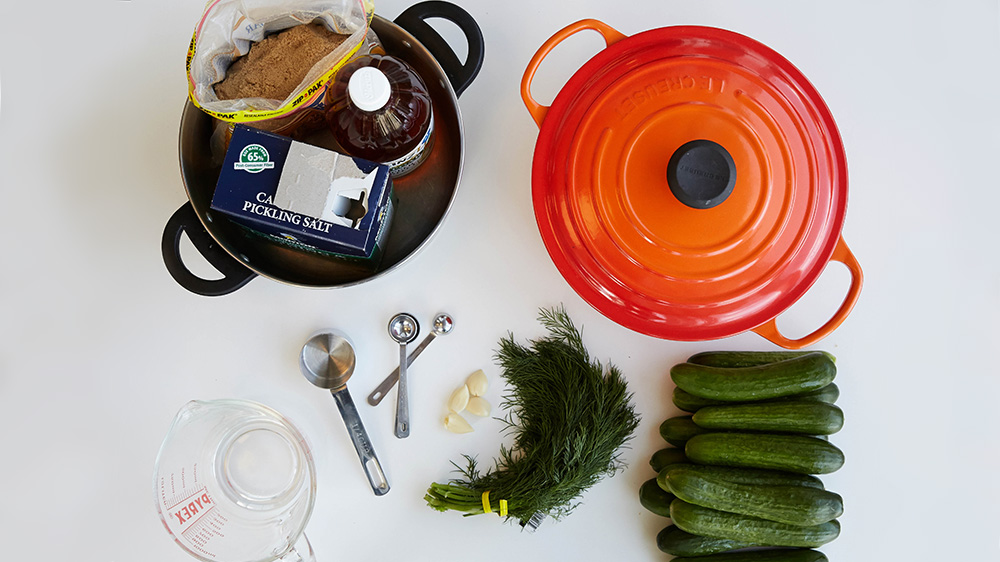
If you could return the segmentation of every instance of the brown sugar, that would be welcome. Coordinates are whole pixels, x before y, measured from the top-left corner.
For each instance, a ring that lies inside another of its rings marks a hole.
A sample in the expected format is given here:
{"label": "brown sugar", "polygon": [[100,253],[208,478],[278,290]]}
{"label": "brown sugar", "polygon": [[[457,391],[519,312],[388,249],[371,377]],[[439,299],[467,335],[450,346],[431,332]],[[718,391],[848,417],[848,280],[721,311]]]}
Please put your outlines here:
{"label": "brown sugar", "polygon": [[252,45],[248,53],[234,61],[227,71],[225,79],[213,86],[219,100],[246,98],[259,98],[283,100],[289,96],[302,81],[308,72],[317,62],[337,48],[348,37],[328,30],[321,22],[293,27],[268,36]]}

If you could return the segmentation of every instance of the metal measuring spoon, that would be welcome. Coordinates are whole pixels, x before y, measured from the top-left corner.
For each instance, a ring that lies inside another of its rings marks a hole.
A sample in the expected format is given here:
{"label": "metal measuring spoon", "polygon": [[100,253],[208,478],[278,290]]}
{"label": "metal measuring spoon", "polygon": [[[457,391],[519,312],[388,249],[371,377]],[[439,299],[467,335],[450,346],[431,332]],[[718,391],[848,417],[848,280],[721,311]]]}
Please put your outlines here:
{"label": "metal measuring spoon", "polygon": [[374,449],[347,388],[347,382],[355,369],[356,357],[353,346],[344,334],[325,332],[313,336],[303,346],[300,356],[300,367],[303,374],[310,382],[318,387],[331,390],[363,468],[375,495],[380,496],[389,492],[389,485],[375,453]]}
{"label": "metal measuring spoon", "polygon": [[399,345],[400,364],[399,369],[399,385],[397,391],[397,403],[394,433],[397,438],[404,438],[409,436],[407,373],[407,360],[406,345],[417,337],[419,330],[419,325],[417,321],[412,315],[405,313],[399,313],[390,320],[388,327],[389,334]]}
{"label": "metal measuring spoon", "polygon": [[[412,351],[407,358],[407,366],[409,366],[415,359],[437,336],[446,335],[452,331],[454,324],[453,318],[449,314],[441,313],[434,318],[432,332],[426,336],[424,340]],[[372,406],[377,406],[396,383],[399,379],[399,369],[397,366],[376,388],[367,398],[368,403]]]}

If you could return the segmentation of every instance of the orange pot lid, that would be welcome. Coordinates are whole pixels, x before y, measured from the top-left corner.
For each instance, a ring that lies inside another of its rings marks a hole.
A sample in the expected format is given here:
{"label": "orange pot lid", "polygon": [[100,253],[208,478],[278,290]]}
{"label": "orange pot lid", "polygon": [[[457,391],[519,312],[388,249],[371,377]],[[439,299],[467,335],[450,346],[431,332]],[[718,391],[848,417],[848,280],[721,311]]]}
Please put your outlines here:
{"label": "orange pot lid", "polygon": [[[536,55],[522,81],[522,95],[540,127],[532,168],[533,205],[542,240],[559,271],[580,296],[612,320],[641,333],[679,341],[717,339],[752,329],[774,318],[794,303],[819,277],[838,244],[846,210],[848,173],[842,143],[831,113],[815,89],[795,67],[778,53],[747,37],[721,29],[685,26],[660,28],[626,37],[599,22],[587,19],[556,34]],[[597,29],[609,45],[574,74],[547,109],[530,98],[530,81],[542,59],[555,45],[579,29]]]}

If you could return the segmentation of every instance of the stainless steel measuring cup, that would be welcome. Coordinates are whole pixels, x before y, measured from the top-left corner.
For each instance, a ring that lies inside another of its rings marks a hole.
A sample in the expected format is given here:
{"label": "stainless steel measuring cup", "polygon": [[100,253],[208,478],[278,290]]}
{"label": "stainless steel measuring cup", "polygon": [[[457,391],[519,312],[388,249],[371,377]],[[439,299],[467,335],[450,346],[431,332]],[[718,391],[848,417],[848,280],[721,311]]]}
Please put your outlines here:
{"label": "stainless steel measuring cup", "polygon": [[336,402],[362,466],[376,496],[385,495],[389,490],[389,484],[378,460],[373,446],[362,422],[356,407],[347,388],[347,382],[353,373],[356,365],[356,357],[353,345],[345,334],[335,331],[329,331],[315,334],[304,344],[300,356],[300,367],[303,374],[311,383],[321,388],[329,389]]}

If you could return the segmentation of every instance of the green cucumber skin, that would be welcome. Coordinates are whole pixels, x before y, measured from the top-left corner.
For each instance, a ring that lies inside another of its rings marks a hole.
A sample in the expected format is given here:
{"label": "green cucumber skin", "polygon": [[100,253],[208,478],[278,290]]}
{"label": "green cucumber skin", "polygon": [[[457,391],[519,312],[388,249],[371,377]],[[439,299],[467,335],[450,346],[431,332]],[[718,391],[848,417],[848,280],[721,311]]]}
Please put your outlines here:
{"label": "green cucumber skin", "polygon": [[725,404],[726,402],[702,398],[691,394],[678,387],[674,387],[671,399],[674,405],[682,411],[693,413],[706,406],[714,405]]}
{"label": "green cucumber skin", "polygon": [[764,400],[799,394],[819,389],[833,382],[836,375],[836,365],[822,352],[812,352],[795,358],[757,366],[733,368],[715,367],[686,363],[675,365],[670,369],[670,375],[676,386],[695,396],[717,400],[732,402]]}
{"label": "green cucumber skin", "polygon": [[708,351],[695,354],[688,358],[686,362],[708,366],[734,368],[755,366],[773,363],[799,357],[809,353],[817,352],[822,353],[835,363],[837,358],[830,352],[807,350],[805,351]]}
{"label": "green cucumber skin", "polygon": [[840,523],[836,520],[817,525],[805,526],[795,526],[748,516],[724,512],[695,505],[676,498],[671,504],[671,519],[676,526],[691,534],[775,546],[802,547],[817,547],[836,539],[840,532]]}
{"label": "green cucumber skin", "polygon": [[657,547],[661,551],[674,556],[700,557],[755,546],[749,543],[727,539],[720,539],[694,535],[685,531],[674,525],[669,525],[660,531],[656,538]]}
{"label": "green cucumber skin", "polygon": [[657,481],[660,487],[669,491],[667,480],[669,476],[669,470],[677,467],[686,468],[697,468],[701,474],[707,475],[722,480],[739,484],[773,486],[796,486],[814,488],[820,490],[825,489],[823,482],[818,478],[812,475],[772,470],[752,468],[709,465],[700,465],[689,463],[677,463],[666,466],[657,476]]}
{"label": "green cucumber skin", "polygon": [[653,470],[658,474],[664,468],[669,465],[688,461],[684,451],[683,447],[669,447],[657,451],[651,457],[649,463]]}
{"label": "green cucumber skin", "polygon": [[844,454],[839,448],[825,440],[810,436],[794,435],[713,432],[694,436],[685,444],[685,452],[688,458],[698,464],[733,466],[779,470],[804,474],[829,474],[841,468],[844,463]]}
{"label": "green cucumber skin", "polygon": [[669,507],[675,496],[671,493],[661,488],[658,483],[656,478],[652,478],[641,485],[639,492],[639,496],[640,504],[648,510],[657,515],[665,517],[669,517]]}
{"label": "green cucumber skin", "polygon": [[661,423],[659,430],[661,437],[666,441],[676,447],[683,447],[688,440],[693,437],[710,431],[699,426],[693,422],[691,415],[686,416],[678,416],[670,418]]}
{"label": "green cucumber skin", "polygon": [[808,392],[766,400],[743,402],[730,402],[708,399],[695,396],[675,386],[672,396],[672,401],[676,407],[686,412],[694,413],[706,406],[727,405],[742,403],[771,403],[787,401],[808,401],[835,404],[840,395],[839,387],[834,383],[830,384],[820,389]]}
{"label": "green cucumber skin", "polygon": [[767,550],[756,550],[737,552],[732,552],[703,556],[693,556],[675,557],[671,562],[828,562],[828,558],[821,552],[809,549],[771,549]]}
{"label": "green cucumber skin", "polygon": [[798,401],[784,401],[786,402],[736,404],[704,407],[693,414],[692,421],[699,426],[708,429],[798,433],[810,435],[830,435],[836,433],[843,427],[844,417],[842,410],[837,406],[820,402]]}
{"label": "green cucumber skin", "polygon": [[841,496],[832,492],[809,487],[777,485],[743,484],[724,480],[699,469],[695,466],[674,465],[665,469],[666,478],[657,478],[658,486],[662,487],[664,480],[673,495],[689,503],[708,508],[799,526],[819,525],[835,519],[843,514],[843,504]]}

